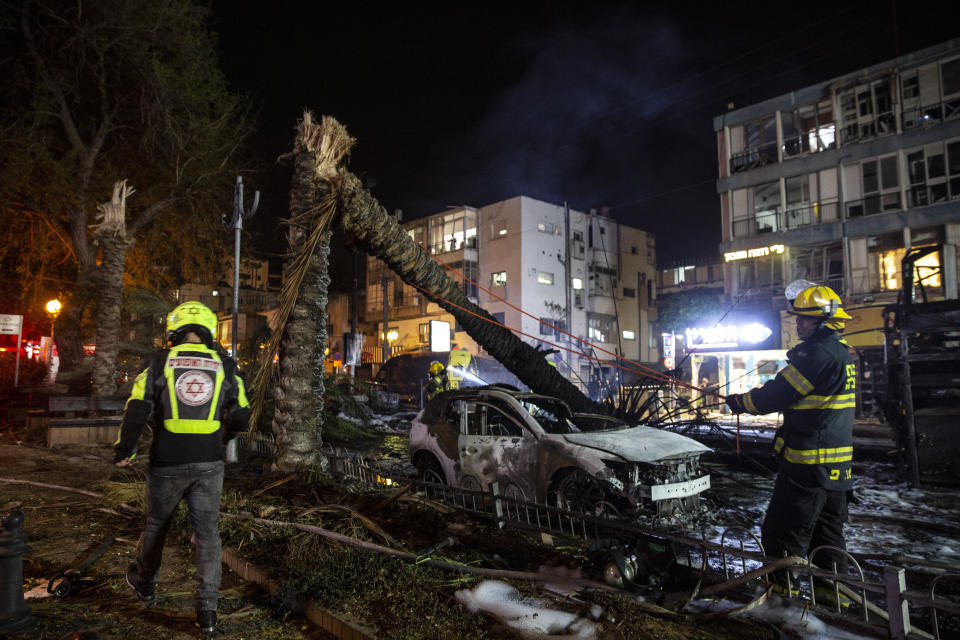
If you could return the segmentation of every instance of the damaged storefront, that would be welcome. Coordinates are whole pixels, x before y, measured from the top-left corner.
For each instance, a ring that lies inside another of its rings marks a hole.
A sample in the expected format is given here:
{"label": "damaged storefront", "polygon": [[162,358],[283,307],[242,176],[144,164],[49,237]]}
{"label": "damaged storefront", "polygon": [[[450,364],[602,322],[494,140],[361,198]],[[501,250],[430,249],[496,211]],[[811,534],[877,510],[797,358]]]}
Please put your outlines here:
{"label": "damaged storefront", "polygon": [[783,342],[784,327],[792,332],[792,322],[782,320],[778,311],[767,310],[729,314],[722,322],[710,326],[694,326],[686,328],[677,338],[680,347],[688,357],[691,384],[726,395],[732,393],[743,393],[774,378],[777,372],[786,365],[786,348]]}

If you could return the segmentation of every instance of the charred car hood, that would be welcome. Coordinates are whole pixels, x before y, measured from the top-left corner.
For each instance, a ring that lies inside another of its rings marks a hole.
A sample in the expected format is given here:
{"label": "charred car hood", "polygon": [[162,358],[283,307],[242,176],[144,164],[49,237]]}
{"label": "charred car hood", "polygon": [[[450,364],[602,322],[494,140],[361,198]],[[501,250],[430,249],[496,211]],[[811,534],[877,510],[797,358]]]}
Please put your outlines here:
{"label": "charred car hood", "polygon": [[711,449],[686,436],[650,427],[638,426],[629,428],[603,432],[587,432],[561,435],[561,437],[571,443],[603,451],[633,462],[654,463],[664,459],[699,455]]}

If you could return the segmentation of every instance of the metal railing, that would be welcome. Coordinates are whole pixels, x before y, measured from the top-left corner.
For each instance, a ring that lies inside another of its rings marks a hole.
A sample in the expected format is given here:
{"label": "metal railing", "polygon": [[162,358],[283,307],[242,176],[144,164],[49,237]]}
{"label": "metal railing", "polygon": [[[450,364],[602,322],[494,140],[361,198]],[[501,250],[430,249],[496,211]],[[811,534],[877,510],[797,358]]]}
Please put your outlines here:
{"label": "metal railing", "polygon": [[899,210],[901,207],[900,195],[899,191],[880,194],[875,194],[856,200],[845,201],[846,213],[847,217],[849,218],[873,215],[892,210]]}
{"label": "metal railing", "polygon": [[[615,520],[528,501],[511,485],[503,492],[495,482],[488,492],[421,481],[414,478],[391,478],[375,464],[360,458],[325,452],[333,473],[364,484],[366,489],[392,490],[401,485],[412,485],[427,498],[441,502],[465,513],[491,520],[499,527],[573,540],[592,541],[609,537],[653,536],[671,544],[680,564],[702,571],[712,567],[721,572],[725,580],[731,580],[732,568],[731,557],[739,566],[738,578],[742,580],[751,570],[767,586],[769,571],[762,568],[768,561],[761,542],[751,530],[741,526],[727,527],[720,532],[719,541],[708,539],[705,531],[695,532],[674,515],[651,515],[643,523]],[[946,580],[960,581],[960,573],[944,572],[932,580],[926,593],[908,590],[905,568],[889,565],[872,572],[877,578],[868,578],[862,566],[851,553],[835,547],[823,546],[812,550],[806,564],[782,570],[787,580],[786,598],[803,598],[821,617],[837,619],[877,636],[905,640],[917,630],[911,620],[911,608],[928,611],[932,632],[920,635],[942,640],[940,615],[947,614],[960,618],[960,602],[938,595],[938,587]],[[835,565],[831,571],[814,565],[813,560],[826,551],[842,554],[847,566],[841,571]],[[244,446],[258,453],[272,448],[272,437],[255,434],[243,440]],[[832,598],[814,588],[815,579],[828,585]],[[854,604],[846,611],[843,605],[845,598]]]}
{"label": "metal railing", "polygon": [[904,130],[930,127],[960,116],[960,97],[948,101],[938,102],[928,105],[905,108],[902,113],[902,122]]}
{"label": "metal railing", "polygon": [[907,191],[907,202],[909,207],[924,206],[960,199],[960,190],[952,193],[947,182],[937,184],[929,185],[917,185],[909,187]]}
{"label": "metal railing", "polygon": [[838,202],[828,202],[826,203],[815,203],[787,209],[784,214],[784,227],[789,230],[819,224],[824,220],[833,220],[837,219]]}
{"label": "metal railing", "polygon": [[876,115],[873,119],[859,120],[855,122],[845,123],[840,129],[840,138],[842,146],[873,138],[889,135],[896,133],[896,119],[892,110]]}
{"label": "metal railing", "polygon": [[[809,153],[814,153],[837,147],[835,141],[826,144],[819,132],[829,129],[832,123],[826,123],[817,128],[811,129],[790,135],[791,136],[784,135],[783,150],[783,158],[785,159]],[[810,150],[811,139],[815,141],[817,149]],[[830,135],[834,135],[831,130]]]}
{"label": "metal railing", "polygon": [[781,227],[780,222],[780,211],[778,207],[761,212],[752,217],[733,221],[733,234],[736,237],[749,236],[754,236],[772,232],[779,231]]}
{"label": "metal railing", "polygon": [[758,146],[748,148],[740,152],[732,154],[730,161],[730,173],[736,173],[778,162],[777,144],[775,140]]}

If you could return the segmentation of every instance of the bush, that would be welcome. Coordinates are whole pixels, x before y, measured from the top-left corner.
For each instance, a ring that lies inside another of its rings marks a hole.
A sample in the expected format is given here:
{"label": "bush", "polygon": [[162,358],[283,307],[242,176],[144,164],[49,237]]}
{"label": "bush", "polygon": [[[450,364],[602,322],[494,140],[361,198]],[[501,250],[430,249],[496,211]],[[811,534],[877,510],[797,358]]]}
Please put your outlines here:
{"label": "bush", "polygon": [[[21,357],[18,386],[22,387],[39,386],[43,384],[46,378],[47,370],[46,364],[37,360]],[[12,351],[0,352],[0,388],[6,389],[13,388],[14,382],[16,362],[16,352]]]}

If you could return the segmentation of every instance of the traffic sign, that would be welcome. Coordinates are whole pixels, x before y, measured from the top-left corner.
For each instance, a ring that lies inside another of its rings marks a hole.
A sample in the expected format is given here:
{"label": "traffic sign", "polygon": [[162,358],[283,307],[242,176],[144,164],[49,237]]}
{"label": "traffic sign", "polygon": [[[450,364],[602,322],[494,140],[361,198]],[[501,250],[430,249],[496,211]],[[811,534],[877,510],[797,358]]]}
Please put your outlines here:
{"label": "traffic sign", "polygon": [[663,339],[663,355],[666,357],[673,357],[675,354],[675,338],[674,334],[670,333],[665,333],[662,335]]}
{"label": "traffic sign", "polygon": [[0,334],[4,334],[17,335],[21,333],[22,319],[22,315],[0,314]]}

